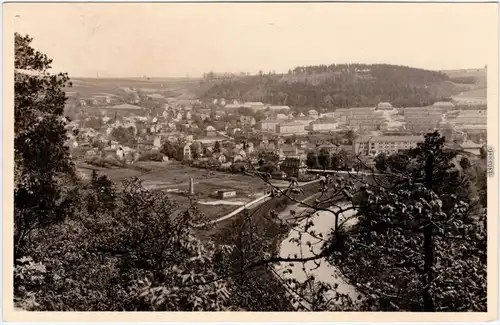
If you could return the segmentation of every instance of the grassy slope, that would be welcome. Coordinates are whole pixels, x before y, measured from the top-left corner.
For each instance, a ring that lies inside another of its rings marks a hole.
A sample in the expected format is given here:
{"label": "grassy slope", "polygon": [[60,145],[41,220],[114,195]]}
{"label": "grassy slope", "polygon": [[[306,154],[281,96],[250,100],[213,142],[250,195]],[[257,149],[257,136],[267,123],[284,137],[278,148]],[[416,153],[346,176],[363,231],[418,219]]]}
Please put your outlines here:
{"label": "grassy slope", "polygon": [[475,83],[471,84],[458,84],[462,88],[462,92],[456,97],[477,98],[486,98],[487,82],[487,70],[483,68],[484,69],[471,69],[451,70],[447,70],[441,71],[449,76],[453,80],[459,80],[462,78],[475,80]]}

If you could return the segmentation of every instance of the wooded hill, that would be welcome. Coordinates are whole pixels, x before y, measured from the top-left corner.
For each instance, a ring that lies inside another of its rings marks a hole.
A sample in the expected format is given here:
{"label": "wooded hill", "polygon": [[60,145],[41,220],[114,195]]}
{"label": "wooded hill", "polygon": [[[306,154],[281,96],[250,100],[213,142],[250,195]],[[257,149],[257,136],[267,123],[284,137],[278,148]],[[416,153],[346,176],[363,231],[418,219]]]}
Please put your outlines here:
{"label": "wooded hill", "polygon": [[224,98],[228,100],[257,101],[279,105],[288,105],[292,107],[308,107],[332,109],[342,107],[356,107],[373,106],[382,101],[390,102],[395,106],[402,107],[428,105],[437,101],[448,100],[450,96],[457,94],[463,89],[463,85],[454,82],[444,73],[403,66],[384,64],[338,64],[328,65],[297,67],[286,74],[280,74],[272,73],[247,76],[238,75],[217,77],[210,73],[205,75],[205,79],[201,84],[199,96],[203,99]]}

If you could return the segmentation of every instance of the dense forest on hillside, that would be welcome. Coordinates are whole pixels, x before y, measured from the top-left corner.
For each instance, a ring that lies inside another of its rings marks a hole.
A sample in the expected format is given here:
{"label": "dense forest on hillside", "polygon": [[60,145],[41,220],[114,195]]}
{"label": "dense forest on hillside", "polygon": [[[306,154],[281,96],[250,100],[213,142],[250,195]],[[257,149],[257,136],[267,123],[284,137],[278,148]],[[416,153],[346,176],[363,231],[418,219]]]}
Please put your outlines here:
{"label": "dense forest on hillside", "polygon": [[215,74],[207,74],[202,84],[200,96],[205,99],[216,98],[223,98],[231,100],[260,101],[277,105],[288,105],[292,107],[304,107],[327,108],[373,106],[382,101],[387,101],[396,106],[406,107],[431,104],[436,101],[447,100],[450,96],[459,92],[455,84],[451,82],[448,76],[440,72],[395,65],[381,64],[368,65],[364,64],[344,64],[340,65],[326,65],[299,67],[289,70],[287,74],[261,73],[257,75],[245,76],[238,75],[213,77]]}

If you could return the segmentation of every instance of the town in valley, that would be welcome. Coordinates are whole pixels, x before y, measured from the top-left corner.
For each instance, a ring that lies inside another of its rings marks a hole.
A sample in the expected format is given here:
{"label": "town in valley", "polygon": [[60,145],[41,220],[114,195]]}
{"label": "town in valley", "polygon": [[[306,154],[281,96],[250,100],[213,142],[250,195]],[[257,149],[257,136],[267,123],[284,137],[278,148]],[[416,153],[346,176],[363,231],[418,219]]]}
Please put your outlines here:
{"label": "town in valley", "polygon": [[[88,41],[71,44],[74,23],[60,34],[64,40],[50,50],[49,32],[26,27],[14,32],[14,110],[13,309],[17,311],[156,311],[367,312],[491,312],[487,266],[488,181],[493,174],[492,147],[488,140],[487,81],[492,72],[480,50],[474,52],[479,58],[468,60],[464,47],[454,51],[417,52],[443,69],[421,66],[416,56],[405,65],[392,62],[400,41],[391,40],[389,52],[377,47],[378,58],[386,57],[385,63],[364,63],[340,61],[344,52],[358,58],[365,52],[348,37],[333,51],[306,50],[307,54],[297,55],[295,37],[310,42],[306,47],[325,46],[322,27],[304,26],[276,19],[262,27],[257,18],[273,12],[254,12],[256,19],[243,20],[249,35],[238,35],[230,48],[221,48],[191,52],[196,59],[184,60],[192,40],[204,41],[204,47],[237,34],[221,15],[202,28],[192,21],[184,49],[172,28],[160,32],[155,28],[176,22],[148,9],[143,9],[156,24],[130,24],[145,30],[121,43],[115,27],[94,28]],[[266,49],[272,59],[252,71],[261,55],[260,51],[248,60],[248,44],[258,28],[264,28],[303,62],[320,62],[270,69],[287,58],[275,48]],[[299,11],[295,14],[325,19],[323,10]],[[371,44],[366,28],[356,31],[350,21],[354,34]],[[163,71],[202,71],[181,78]],[[232,56],[248,63],[225,65]],[[379,31],[380,42],[387,42],[389,31]],[[332,30],[343,29],[341,21],[332,20]],[[448,35],[440,25],[433,26],[438,35]],[[133,57],[131,48],[150,56]],[[107,16],[94,8],[96,21]],[[373,13],[391,23],[384,11]],[[133,4],[115,15],[124,17]],[[35,21],[26,9],[21,17]],[[407,46],[413,46],[414,37],[407,36]],[[67,10],[67,17],[77,17],[76,11]],[[426,32],[421,44],[434,36]],[[178,8],[188,19],[193,13]],[[105,39],[96,46],[93,36]],[[449,68],[461,58],[461,66]],[[445,18],[442,25],[456,22]],[[169,50],[162,48],[168,38]],[[363,62],[378,62],[367,57]],[[421,33],[412,29],[408,35]]]}

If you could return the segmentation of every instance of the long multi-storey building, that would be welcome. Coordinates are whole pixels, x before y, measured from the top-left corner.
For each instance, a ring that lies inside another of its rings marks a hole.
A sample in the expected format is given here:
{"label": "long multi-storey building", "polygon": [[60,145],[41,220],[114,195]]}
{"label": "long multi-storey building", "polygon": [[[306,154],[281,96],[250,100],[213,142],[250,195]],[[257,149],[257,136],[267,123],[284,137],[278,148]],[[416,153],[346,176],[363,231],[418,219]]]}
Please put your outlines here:
{"label": "long multi-storey building", "polygon": [[268,105],[267,108],[272,111],[289,111],[290,109],[290,107],[285,105]]}
{"label": "long multi-storey building", "polygon": [[347,122],[347,119],[351,116],[351,112],[349,108],[338,108],[334,113],[334,117],[340,122]]}
{"label": "long multi-storey building", "polygon": [[389,155],[398,151],[408,149],[415,147],[420,142],[424,141],[424,136],[362,136],[354,139],[352,146],[354,154],[365,155],[369,155],[373,156],[382,153],[388,154]]}
{"label": "long multi-storey building", "polygon": [[377,105],[376,109],[379,110],[392,110],[394,109],[392,105],[390,103],[386,102],[381,102]]}
{"label": "long multi-storey building", "polygon": [[450,120],[450,124],[451,123],[455,125],[486,125],[487,123],[487,110],[461,110],[455,119]]}
{"label": "long multi-storey building", "polygon": [[338,128],[338,124],[335,120],[331,119],[320,119],[310,123],[308,127],[308,130],[314,132],[326,132],[334,130]]}
{"label": "long multi-storey building", "polygon": [[404,116],[406,123],[406,127],[410,132],[417,133],[425,133],[430,132],[436,129],[442,120],[443,116],[443,112],[441,108],[437,107],[410,107],[404,109]]}
{"label": "long multi-storey building", "polygon": [[251,109],[254,111],[260,111],[265,109],[267,107],[261,102],[247,102],[240,106]]}
{"label": "long multi-storey building", "polygon": [[433,108],[441,110],[443,113],[455,110],[455,106],[453,103],[449,102],[437,102],[432,105]]}
{"label": "long multi-storey building", "polygon": [[291,122],[303,125],[304,129],[314,120],[309,117],[305,116],[299,116],[294,118],[289,122]]}
{"label": "long multi-storey building", "polygon": [[285,122],[279,123],[276,127],[276,132],[283,135],[294,134],[301,134],[305,133],[305,126],[303,123],[299,123],[294,121],[290,122]]}
{"label": "long multi-storey building", "polygon": [[262,120],[258,122],[257,123],[257,129],[264,131],[273,132],[275,132],[276,128],[276,127],[281,121],[277,119],[269,119],[265,120]]}
{"label": "long multi-storey building", "polygon": [[365,131],[374,131],[380,128],[381,124],[387,121],[387,119],[383,112],[379,111],[372,107],[364,107],[362,108],[351,108],[351,115],[347,119],[347,123],[350,127],[355,128],[362,132]]}

